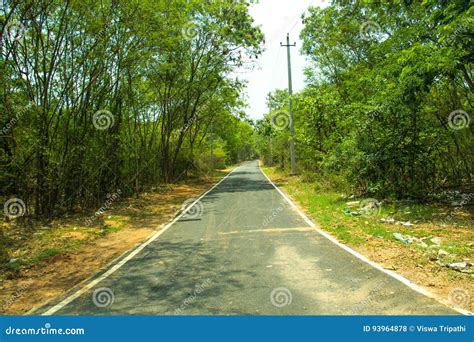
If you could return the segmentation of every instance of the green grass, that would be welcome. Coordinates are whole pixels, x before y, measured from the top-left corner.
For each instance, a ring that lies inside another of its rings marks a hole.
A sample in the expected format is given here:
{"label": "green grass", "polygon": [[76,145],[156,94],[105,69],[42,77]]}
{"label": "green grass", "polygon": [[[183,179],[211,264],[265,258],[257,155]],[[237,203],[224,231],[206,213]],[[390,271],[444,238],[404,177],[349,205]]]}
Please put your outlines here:
{"label": "green grass", "polygon": [[41,250],[36,254],[27,258],[20,258],[16,260],[5,265],[5,270],[12,272],[17,272],[21,269],[25,267],[30,267],[43,262],[63,252],[63,249],[57,248],[47,248],[42,250]]}
{"label": "green grass", "polygon": [[[123,216],[106,216],[106,220],[112,224],[103,224],[99,221],[95,221],[93,226],[61,226],[49,229],[39,229],[32,236],[31,233],[24,235],[22,239],[15,244],[9,244],[8,249],[10,256],[2,266],[5,271],[14,274],[23,268],[37,265],[47,261],[53,257],[64,252],[70,252],[79,249],[93,239],[105,236],[109,234],[120,230],[125,227],[128,221]],[[84,239],[78,239],[68,236],[67,233],[79,233],[83,235]],[[19,243],[28,241],[34,238],[34,244],[27,244],[19,245]],[[10,258],[15,261],[9,262]]]}
{"label": "green grass", "polygon": [[64,250],[57,248],[48,248],[46,249],[41,251],[37,256],[32,259],[33,264],[39,263],[49,259],[61,253]]}
{"label": "green grass", "polygon": [[[287,191],[321,226],[325,230],[329,232],[341,241],[352,246],[360,246],[370,239],[376,238],[382,241],[390,241],[406,246],[403,242],[396,239],[393,234],[397,232],[419,238],[434,237],[442,237],[442,246],[436,247],[435,252],[439,249],[443,249],[451,254],[447,259],[454,258],[459,261],[463,256],[472,256],[474,252],[472,241],[474,240],[473,223],[469,216],[461,217],[453,223],[453,227],[445,227],[441,226],[442,213],[451,209],[434,204],[405,203],[401,205],[394,202],[383,201],[380,212],[372,215],[349,216],[343,212],[348,209],[347,202],[361,200],[357,198],[351,199],[346,198],[340,193],[322,188],[317,180],[303,180],[299,177],[289,177],[280,170],[272,167],[264,167],[264,172],[272,178],[277,179],[277,184]],[[381,218],[392,218],[399,222],[410,221],[415,226],[404,226],[400,224],[391,224],[380,221]],[[414,243],[408,245],[417,250],[425,251],[427,249]],[[357,206],[349,209],[353,211],[360,210]]]}

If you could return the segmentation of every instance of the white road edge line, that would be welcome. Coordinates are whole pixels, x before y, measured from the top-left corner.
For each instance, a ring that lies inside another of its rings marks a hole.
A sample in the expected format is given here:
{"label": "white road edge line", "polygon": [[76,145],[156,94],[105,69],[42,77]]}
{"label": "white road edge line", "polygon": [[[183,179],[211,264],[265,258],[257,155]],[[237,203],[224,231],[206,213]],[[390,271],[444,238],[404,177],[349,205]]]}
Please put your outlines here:
{"label": "white road edge line", "polygon": [[241,166],[238,166],[231,171],[218,182],[215,184],[192,203],[180,214],[159,231],[155,233],[144,242],[138,246],[130,253],[128,255],[97,278],[93,280],[83,287],[40,315],[47,316],[52,315],[85,293],[112,274],[133,258],[147,246],[154,241],[180,219],[183,215],[187,213],[190,208],[220,184],[236,170]]}
{"label": "white road edge line", "polygon": [[352,249],[346,245],[339,242],[336,238],[317,227],[317,225],[308,218],[293,202],[290,198],[275,185],[262,169],[259,162],[259,169],[266,178],[280,194],[303,219],[320,234],[341,248],[345,250],[354,256],[375,268],[385,273],[406,285],[407,286],[416,291],[439,302],[444,305],[464,315],[473,315],[473,313],[469,311],[454,307],[449,302],[441,300],[430,292],[414,283],[402,276],[390,270],[388,270]]}

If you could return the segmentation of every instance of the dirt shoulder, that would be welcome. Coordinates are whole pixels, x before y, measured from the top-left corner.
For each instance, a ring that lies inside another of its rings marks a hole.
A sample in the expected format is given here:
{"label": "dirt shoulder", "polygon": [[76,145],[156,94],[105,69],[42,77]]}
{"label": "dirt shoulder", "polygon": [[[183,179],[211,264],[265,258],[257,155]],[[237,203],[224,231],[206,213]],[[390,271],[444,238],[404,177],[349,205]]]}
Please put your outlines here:
{"label": "dirt shoulder", "polygon": [[[453,216],[452,209],[435,205],[418,205],[410,204],[398,206],[382,203],[382,209],[375,214],[366,215],[357,207],[353,208],[354,199],[347,199],[343,194],[333,193],[318,189],[317,184],[303,181],[300,177],[289,177],[275,168],[264,168],[265,173],[294,200],[297,205],[325,230],[337,239],[385,268],[396,272],[431,293],[441,301],[463,310],[474,311],[474,277],[472,264],[474,260],[474,223],[472,214],[467,206],[456,212],[456,220],[450,219],[449,224],[444,224],[443,215]],[[464,267],[458,269],[450,268],[446,265],[459,264]]]}
{"label": "dirt shoulder", "polygon": [[185,184],[174,184],[142,194],[138,197],[121,200],[117,198],[109,205],[108,209],[99,215],[77,215],[53,221],[44,227],[31,227],[19,226],[14,223],[4,223],[0,225],[2,235],[11,245],[10,260],[0,274],[0,315],[24,314],[32,309],[43,305],[63,294],[68,290],[104,268],[112,261],[161,229],[172,219],[181,208],[184,201],[190,198],[197,197],[231,170],[227,169],[210,177],[190,181]]}

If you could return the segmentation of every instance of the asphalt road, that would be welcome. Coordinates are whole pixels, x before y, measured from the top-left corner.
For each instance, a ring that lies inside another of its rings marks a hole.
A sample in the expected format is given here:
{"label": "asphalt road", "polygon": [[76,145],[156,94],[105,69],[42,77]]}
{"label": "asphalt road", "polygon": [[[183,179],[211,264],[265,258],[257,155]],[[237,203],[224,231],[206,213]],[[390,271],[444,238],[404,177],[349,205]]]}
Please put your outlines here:
{"label": "asphalt road", "polygon": [[401,282],[352,255],[317,232],[295,211],[260,171],[257,162],[250,162],[239,167],[191,208],[187,214],[180,218],[163,233],[129,260],[120,264],[106,274],[98,274],[91,281],[98,282],[89,288],[77,287],[62,298],[35,313],[70,315],[115,315],[122,314],[167,315],[294,315],[441,314],[457,314],[457,312],[415,291]]}

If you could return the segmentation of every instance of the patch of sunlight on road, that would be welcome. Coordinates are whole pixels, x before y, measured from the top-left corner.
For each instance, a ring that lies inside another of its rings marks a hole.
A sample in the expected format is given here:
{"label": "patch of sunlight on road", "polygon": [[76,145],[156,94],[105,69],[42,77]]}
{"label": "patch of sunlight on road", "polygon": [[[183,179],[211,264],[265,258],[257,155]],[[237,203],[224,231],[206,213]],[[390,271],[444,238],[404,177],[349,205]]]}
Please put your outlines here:
{"label": "patch of sunlight on road", "polygon": [[[350,282],[344,282],[349,286],[342,286],[341,282],[335,281],[336,277],[345,277],[347,276],[337,269],[337,263],[335,263],[334,268],[322,268],[319,264],[319,258],[312,257],[307,257],[301,254],[297,248],[285,245],[280,245],[276,250],[272,261],[273,269],[277,270],[283,281],[281,285],[291,290],[293,294],[293,300],[297,301],[297,296],[304,293],[305,299],[301,302],[305,303],[314,302],[318,303],[319,308],[321,312],[334,313],[361,313],[370,311],[374,301],[383,291],[383,287],[379,285],[377,293],[374,293],[375,284],[371,281],[365,281],[362,285]],[[313,248],[318,248],[316,244]]]}

